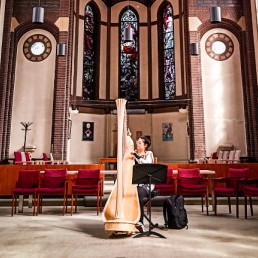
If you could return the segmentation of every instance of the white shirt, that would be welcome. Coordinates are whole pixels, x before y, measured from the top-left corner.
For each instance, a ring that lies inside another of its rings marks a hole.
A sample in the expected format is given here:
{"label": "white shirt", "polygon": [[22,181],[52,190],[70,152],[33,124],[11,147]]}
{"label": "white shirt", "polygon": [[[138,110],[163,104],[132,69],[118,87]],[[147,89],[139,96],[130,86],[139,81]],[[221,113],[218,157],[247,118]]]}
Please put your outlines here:
{"label": "white shirt", "polygon": [[[135,161],[139,164],[150,164],[154,163],[154,156],[152,151],[146,151],[144,155],[139,158],[136,158],[135,156]],[[143,187],[148,191],[149,191],[149,184],[138,184]],[[155,187],[155,185],[153,184],[151,184],[151,191],[153,191]],[[138,155],[137,151],[136,152]]]}

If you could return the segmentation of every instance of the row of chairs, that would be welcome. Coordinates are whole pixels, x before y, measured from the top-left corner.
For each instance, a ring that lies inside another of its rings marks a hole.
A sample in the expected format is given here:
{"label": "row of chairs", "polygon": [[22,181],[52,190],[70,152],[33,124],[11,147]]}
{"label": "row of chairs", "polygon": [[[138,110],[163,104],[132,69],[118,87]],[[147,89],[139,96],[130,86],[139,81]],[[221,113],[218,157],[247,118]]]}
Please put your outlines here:
{"label": "row of chairs", "polygon": [[[55,195],[63,197],[63,216],[67,210],[67,190],[68,185],[67,174],[67,169],[45,169],[44,174],[40,174],[40,170],[21,170],[20,169],[16,186],[13,190],[12,203],[12,217],[15,211],[16,214],[17,198],[20,195],[33,195],[33,215],[38,215],[39,212],[42,212],[43,196],[51,196]],[[98,169],[95,170],[81,169],[78,172],[77,178],[73,179],[72,185],[71,204],[71,215],[73,214],[74,200],[75,197],[75,211],[77,211],[77,196],[81,195],[85,196],[88,195],[93,196],[97,196],[97,216],[101,210],[102,204],[102,197],[103,193],[102,190],[103,180],[100,175],[100,170]]]}
{"label": "row of chairs", "polygon": [[67,161],[59,160],[55,160],[52,153],[48,153],[50,154],[48,156],[47,153],[43,153],[43,155],[42,159],[38,159],[34,160],[35,159],[31,158],[31,153],[29,152],[23,152],[15,151],[14,154],[14,164],[22,165],[39,164],[65,164],[66,162]]}
{"label": "row of chairs", "polygon": [[14,164],[22,165],[31,164],[31,157],[29,152],[21,152],[15,151],[14,154]]}
{"label": "row of chairs", "polygon": [[241,151],[242,150],[227,150],[223,151],[221,149],[218,153],[216,152],[212,153],[210,159],[209,158],[208,163],[225,163],[229,164],[236,163],[240,163]]}
{"label": "row of chairs", "polygon": [[[42,212],[42,197],[45,195],[59,195],[63,196],[63,216],[65,213],[65,206],[67,208],[67,169],[46,169],[44,175],[45,176],[40,176],[40,170],[20,170],[16,187],[13,191],[12,210],[12,216],[14,208],[16,213],[16,204],[17,196],[22,195],[33,195],[34,205],[33,215],[37,215],[38,211]],[[247,218],[247,197],[250,201],[251,215],[253,216],[252,200],[251,197],[258,197],[258,179],[248,179],[248,169],[244,168],[229,168],[228,177],[213,178],[215,185],[218,183],[223,184],[214,188],[215,202],[215,215],[217,215],[217,197],[228,197],[229,214],[231,211],[231,204],[230,197],[236,197],[236,216],[239,217],[239,197],[243,195],[245,202],[245,218]],[[79,169],[77,178],[73,180],[71,202],[71,216],[73,213],[74,197],[76,201],[75,206],[75,211],[77,211],[77,195],[97,195],[97,215],[101,212],[102,206],[103,184],[103,180],[100,175],[100,170],[95,170]],[[209,215],[208,206],[208,184],[207,179],[201,176],[199,168],[187,169],[179,168],[177,178],[177,193],[184,196],[201,196],[202,200],[202,212],[204,204],[203,200],[205,199],[207,216]],[[174,193],[173,170],[168,170],[168,182],[171,184],[156,184],[155,189],[159,191],[161,195],[170,195]],[[35,209],[37,206],[37,212]]]}
{"label": "row of chairs", "polygon": [[[231,199],[233,196],[236,200],[236,217],[239,218],[239,197],[244,197],[245,204],[245,218],[247,218],[247,204],[249,199],[251,214],[253,217],[252,197],[258,197],[258,179],[248,179],[248,168],[229,168],[227,177],[223,177],[213,178],[214,182],[214,196],[215,200],[214,211],[217,216],[217,199],[220,197],[226,197],[228,200],[229,213],[231,214]],[[201,196],[202,200],[202,213],[204,204],[203,200],[205,199],[206,207],[206,211],[207,215],[209,214],[208,207],[208,185],[207,178],[201,177],[199,168],[188,169],[178,168],[177,183],[177,192],[175,186],[175,179],[173,176],[173,170],[168,168],[167,180],[166,184],[155,184],[155,190],[159,191],[160,195],[170,195],[176,193],[185,196]]]}
{"label": "row of chairs", "polygon": [[249,199],[250,208],[252,217],[253,215],[252,197],[258,197],[258,178],[248,179],[248,168],[229,168],[227,177],[214,178],[215,185],[222,183],[224,185],[219,185],[214,187],[215,201],[215,215],[217,215],[217,197],[228,197],[228,202],[229,212],[231,215],[231,197],[234,197],[236,200],[236,217],[239,218],[239,197],[244,197],[244,201],[245,219],[247,219],[247,215],[248,197]]}
{"label": "row of chairs", "polygon": [[[173,175],[173,169],[167,169],[167,182],[164,184],[155,184],[154,191],[158,191],[160,196],[169,196],[173,194],[177,194],[185,196],[200,196],[202,205],[202,213],[204,210],[204,199],[206,206],[206,211],[207,215],[209,214],[208,207],[208,179],[201,176],[199,168],[187,169],[182,168],[178,168],[178,173],[176,179]],[[174,181],[177,180],[177,182]]]}

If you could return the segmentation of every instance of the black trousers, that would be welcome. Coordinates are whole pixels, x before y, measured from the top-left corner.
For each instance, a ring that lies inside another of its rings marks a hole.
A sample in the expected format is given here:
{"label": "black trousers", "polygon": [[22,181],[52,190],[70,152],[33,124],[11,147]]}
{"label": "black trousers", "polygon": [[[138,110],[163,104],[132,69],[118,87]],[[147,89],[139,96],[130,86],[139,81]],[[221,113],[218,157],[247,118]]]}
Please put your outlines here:
{"label": "black trousers", "polygon": [[141,186],[137,186],[138,195],[140,207],[140,213],[141,211],[140,218],[139,222],[143,223],[144,213],[144,207],[146,204],[146,197],[149,197],[149,193],[148,192],[146,188],[145,190],[145,188]]}

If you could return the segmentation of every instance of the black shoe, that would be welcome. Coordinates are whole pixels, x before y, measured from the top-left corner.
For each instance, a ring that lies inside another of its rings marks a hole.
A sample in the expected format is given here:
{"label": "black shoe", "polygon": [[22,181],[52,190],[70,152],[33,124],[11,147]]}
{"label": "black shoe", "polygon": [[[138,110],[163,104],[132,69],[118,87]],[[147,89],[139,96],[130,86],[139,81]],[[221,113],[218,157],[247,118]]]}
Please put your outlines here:
{"label": "black shoe", "polygon": [[140,222],[139,221],[136,225],[136,229],[141,233],[145,232],[145,226]]}

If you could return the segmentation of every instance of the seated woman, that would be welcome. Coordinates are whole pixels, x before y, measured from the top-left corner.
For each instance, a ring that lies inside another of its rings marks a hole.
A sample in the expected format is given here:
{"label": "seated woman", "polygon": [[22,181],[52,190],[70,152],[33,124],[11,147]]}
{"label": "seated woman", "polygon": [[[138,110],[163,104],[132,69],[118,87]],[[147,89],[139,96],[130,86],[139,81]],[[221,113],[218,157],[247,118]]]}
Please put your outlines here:
{"label": "seated woman", "polygon": [[[154,163],[154,157],[153,152],[148,150],[148,149],[151,145],[151,137],[146,135],[147,136],[141,136],[136,142],[136,148],[135,152],[131,153],[134,155],[135,163],[138,164],[143,164]],[[145,230],[143,223],[144,213],[144,206],[145,204],[143,200],[150,195],[149,194],[149,185],[147,184],[141,184],[137,186],[138,196],[140,205],[140,209],[141,213],[139,222],[137,223],[136,227],[140,232],[144,232]],[[151,190],[152,192],[155,186],[153,183],[151,186]]]}

